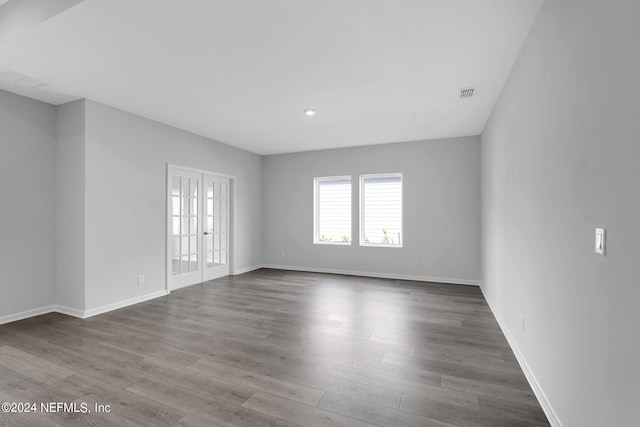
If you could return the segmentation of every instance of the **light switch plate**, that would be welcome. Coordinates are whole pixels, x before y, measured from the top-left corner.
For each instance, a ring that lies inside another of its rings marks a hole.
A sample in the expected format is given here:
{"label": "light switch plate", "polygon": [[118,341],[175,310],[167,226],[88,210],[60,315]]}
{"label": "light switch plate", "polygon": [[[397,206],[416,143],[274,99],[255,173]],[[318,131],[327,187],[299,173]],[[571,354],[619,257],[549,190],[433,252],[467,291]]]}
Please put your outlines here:
{"label": "light switch plate", "polygon": [[602,228],[596,228],[595,233],[595,253],[604,257],[606,253],[606,229]]}

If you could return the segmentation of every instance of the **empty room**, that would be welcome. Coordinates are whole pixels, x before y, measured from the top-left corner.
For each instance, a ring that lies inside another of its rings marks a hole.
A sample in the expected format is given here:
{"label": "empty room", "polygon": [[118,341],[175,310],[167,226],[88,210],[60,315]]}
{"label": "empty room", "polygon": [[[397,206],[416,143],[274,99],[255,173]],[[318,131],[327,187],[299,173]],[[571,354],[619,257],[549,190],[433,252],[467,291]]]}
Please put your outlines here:
{"label": "empty room", "polygon": [[640,254],[640,53],[640,2],[619,0],[0,0],[0,405],[0,426],[240,426],[631,427],[640,425],[640,287],[638,281]]}

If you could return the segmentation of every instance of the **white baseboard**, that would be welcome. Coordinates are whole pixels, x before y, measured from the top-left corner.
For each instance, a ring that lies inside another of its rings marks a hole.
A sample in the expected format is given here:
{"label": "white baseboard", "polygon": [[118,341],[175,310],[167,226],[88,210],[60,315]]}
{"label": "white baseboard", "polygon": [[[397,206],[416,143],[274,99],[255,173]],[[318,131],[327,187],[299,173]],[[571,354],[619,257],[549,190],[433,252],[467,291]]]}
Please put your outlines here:
{"label": "white baseboard", "polygon": [[527,363],[515,340],[506,326],[506,324],[496,310],[494,310],[494,306],[483,290],[482,285],[480,288],[486,301],[489,306],[501,329],[511,348],[533,391],[549,421],[553,427],[563,427],[563,425],[535,376],[533,372]]}
{"label": "white baseboard", "polygon": [[460,279],[410,275],[392,274],[373,272],[368,272],[345,270],[308,267],[290,266],[266,264],[261,267],[274,269],[311,272],[337,274],[379,278],[403,280],[419,281],[439,283],[455,284],[477,286],[479,285],[479,281],[466,279]]}
{"label": "white baseboard", "polygon": [[55,312],[83,319],[146,301],[170,294],[165,290],[159,291],[122,301],[98,307],[88,310],[83,310],[71,307],[60,305],[52,305],[3,316],[0,317],[0,325],[17,321],[49,313]]}
{"label": "white baseboard", "polygon": [[55,305],[47,306],[15,313],[3,316],[0,316],[0,325],[17,321],[49,313],[55,311]]}
{"label": "white baseboard", "polygon": [[234,275],[238,275],[250,272],[264,267],[264,265],[260,264],[262,265],[257,265],[240,269],[236,269],[233,274]]}
{"label": "white baseboard", "polygon": [[115,310],[146,301],[168,295],[170,293],[166,290],[161,290],[148,294],[117,302],[94,308],[84,311],[84,315],[83,318],[87,318],[111,311]]}
{"label": "white baseboard", "polygon": [[80,309],[75,308],[61,305],[55,305],[53,311],[73,317],[84,318],[84,311]]}

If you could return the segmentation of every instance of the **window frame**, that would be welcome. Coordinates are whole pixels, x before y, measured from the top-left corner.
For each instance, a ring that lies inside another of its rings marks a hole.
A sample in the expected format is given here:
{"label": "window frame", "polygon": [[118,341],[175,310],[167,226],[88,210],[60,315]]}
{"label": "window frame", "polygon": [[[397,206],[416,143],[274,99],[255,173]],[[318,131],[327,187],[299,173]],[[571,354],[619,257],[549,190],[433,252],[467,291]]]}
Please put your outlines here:
{"label": "window frame", "polygon": [[[351,246],[353,239],[353,177],[350,175],[342,175],[338,176],[332,176],[314,177],[313,184],[313,244],[326,245]],[[350,216],[349,220],[351,227],[350,240],[349,242],[320,240],[319,235],[320,228],[319,219],[319,210],[320,206],[319,199],[319,185],[321,181],[338,181],[341,180],[349,180],[351,185],[350,204],[351,202],[350,211]]]}
{"label": "window frame", "polygon": [[[403,172],[397,173],[388,173],[366,174],[359,176],[359,245],[362,247],[371,247],[392,248],[401,249],[404,245],[404,185]],[[400,198],[401,219],[400,230],[401,240],[399,244],[368,243],[364,242],[365,236],[365,223],[364,218],[365,214],[364,203],[364,181],[369,178],[400,178],[400,187],[401,185]]]}

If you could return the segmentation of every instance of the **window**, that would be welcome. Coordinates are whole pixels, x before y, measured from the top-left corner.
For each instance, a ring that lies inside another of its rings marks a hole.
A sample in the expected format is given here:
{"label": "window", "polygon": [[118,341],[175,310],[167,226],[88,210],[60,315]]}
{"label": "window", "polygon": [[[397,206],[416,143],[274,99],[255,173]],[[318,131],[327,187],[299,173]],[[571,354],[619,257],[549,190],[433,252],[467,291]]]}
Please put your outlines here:
{"label": "window", "polygon": [[403,247],[402,225],[402,173],[389,174],[365,175],[360,176],[360,245],[365,246]]}
{"label": "window", "polygon": [[314,243],[319,244],[334,244],[351,245],[351,197],[352,193],[351,186],[351,177],[347,176],[339,177],[323,177],[314,179]]}

